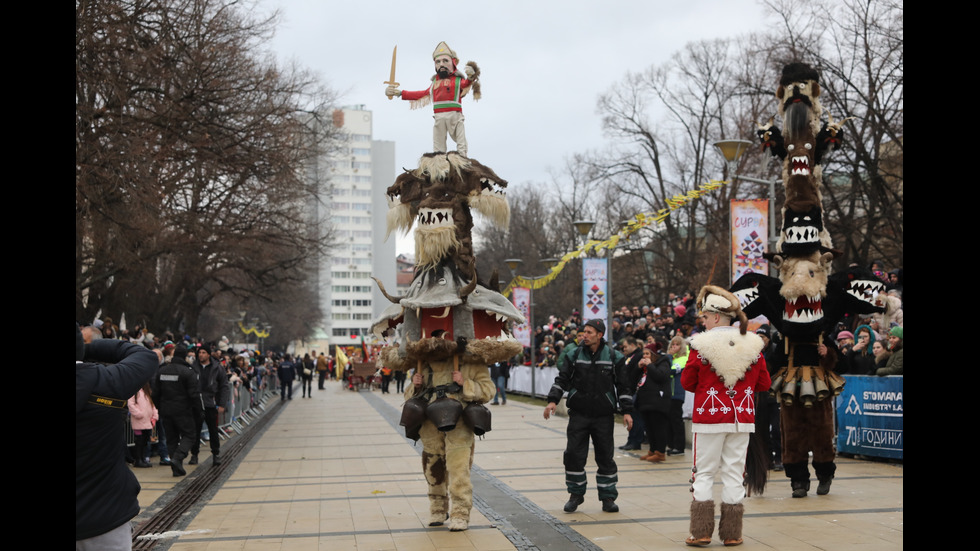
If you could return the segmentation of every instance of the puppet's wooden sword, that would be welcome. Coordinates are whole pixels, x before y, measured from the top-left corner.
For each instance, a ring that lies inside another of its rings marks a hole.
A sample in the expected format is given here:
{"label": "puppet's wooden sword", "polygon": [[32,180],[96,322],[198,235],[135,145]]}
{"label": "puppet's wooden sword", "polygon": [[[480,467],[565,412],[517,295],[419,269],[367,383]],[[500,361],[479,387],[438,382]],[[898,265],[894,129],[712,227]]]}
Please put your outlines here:
{"label": "puppet's wooden sword", "polygon": [[[399,83],[395,81],[396,57],[397,53],[397,44],[393,51],[391,64],[389,81],[385,81],[384,83],[395,87],[399,86]],[[388,99],[391,100],[393,96],[388,96]]]}

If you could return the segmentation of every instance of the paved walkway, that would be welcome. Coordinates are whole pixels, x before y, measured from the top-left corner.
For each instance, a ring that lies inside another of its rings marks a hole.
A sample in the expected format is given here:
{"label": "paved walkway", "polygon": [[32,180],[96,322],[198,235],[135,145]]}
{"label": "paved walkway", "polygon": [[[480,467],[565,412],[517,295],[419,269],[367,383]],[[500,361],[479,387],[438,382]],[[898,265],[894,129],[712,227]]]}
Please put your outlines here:
{"label": "paved walkway", "polygon": [[[421,473],[421,445],[406,439],[399,424],[401,397],[393,393],[344,391],[335,381],[309,399],[274,400],[262,423],[222,444],[228,458],[220,467],[213,467],[203,445],[201,466],[189,467],[187,478],[172,478],[169,468],[135,469],[143,487],[136,533],[169,515],[168,538],[138,540],[135,547],[181,551],[254,550],[450,550],[573,549],[633,550],[683,548],[688,531],[690,455],[669,457],[665,464],[654,465],[637,459],[642,452],[620,452],[617,456],[621,513],[603,513],[594,492],[594,464],[590,458],[589,495],[577,513],[564,513],[565,492],[562,463],[567,418],[542,419],[542,408],[514,401],[493,408],[493,430],[477,443],[473,466],[474,506],[469,531],[451,532],[444,527],[427,528],[428,510],[425,481]],[[744,549],[811,550],[893,550],[903,548],[903,465],[841,458],[830,495],[792,499],[788,479],[775,472],[764,495],[745,499]],[[617,446],[625,442],[626,431],[620,425],[616,435]],[[165,531],[148,531],[155,538]]]}

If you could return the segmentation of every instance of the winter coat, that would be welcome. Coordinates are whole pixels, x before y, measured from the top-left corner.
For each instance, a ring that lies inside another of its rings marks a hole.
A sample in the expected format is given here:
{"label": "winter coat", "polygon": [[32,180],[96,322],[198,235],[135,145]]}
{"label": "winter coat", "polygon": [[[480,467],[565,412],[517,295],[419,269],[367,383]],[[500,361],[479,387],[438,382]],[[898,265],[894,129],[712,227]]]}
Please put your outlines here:
{"label": "winter coat", "polygon": [[662,355],[646,366],[645,370],[641,367],[633,385],[636,389],[636,410],[641,411],[659,411],[665,413],[669,411],[672,393],[670,381],[671,377],[671,362],[669,356]]}
{"label": "winter coat", "polygon": [[587,346],[581,346],[562,356],[563,360],[558,363],[558,374],[547,398],[549,403],[558,403],[564,393],[569,392],[565,403],[570,410],[592,416],[612,415],[617,410],[617,401],[622,414],[632,414],[633,405],[632,392],[625,369],[625,359],[621,353],[611,349],[602,338],[595,353]]}
{"label": "winter coat", "polygon": [[681,376],[683,388],[695,394],[692,427],[694,433],[755,432],[755,394],[769,390],[771,381],[762,352],[763,340],[752,332],[742,336],[734,327],[717,327],[712,330],[697,334],[692,339],[689,360]]}
{"label": "winter coat", "polygon": [[76,334],[76,453],[76,541],[104,534],[128,522],[139,513],[138,494],[141,486],[125,461],[125,404],[152,376],[158,365],[158,357],[145,347],[118,340],[102,339],[80,347],[81,332]]}
{"label": "winter coat", "polygon": [[132,428],[135,430],[151,430],[159,418],[158,411],[144,391],[140,389],[135,396],[129,398],[128,405]]}
{"label": "winter coat", "polygon": [[200,385],[195,370],[183,359],[175,356],[172,361],[161,366],[157,373],[155,388],[156,403],[162,415],[178,417],[192,415],[194,411],[203,411],[204,406],[201,397]]}
{"label": "winter coat", "polygon": [[227,375],[223,366],[212,357],[208,365],[202,366],[199,361],[195,360],[193,367],[199,377],[201,397],[205,408],[226,407],[230,398],[230,386]]}

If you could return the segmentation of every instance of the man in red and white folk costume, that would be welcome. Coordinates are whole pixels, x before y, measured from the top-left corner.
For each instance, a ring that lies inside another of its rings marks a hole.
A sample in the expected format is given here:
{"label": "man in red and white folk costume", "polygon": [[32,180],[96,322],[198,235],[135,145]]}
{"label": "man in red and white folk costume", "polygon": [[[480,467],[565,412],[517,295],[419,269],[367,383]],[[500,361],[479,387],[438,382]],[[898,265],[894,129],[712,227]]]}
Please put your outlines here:
{"label": "man in red and white folk costume", "polygon": [[[719,536],[726,546],[742,544],[743,478],[750,435],[755,429],[755,396],[769,389],[771,381],[762,353],[764,342],[755,334],[746,332],[747,321],[736,297],[722,288],[710,285],[702,288],[697,299],[697,305],[707,331],[695,335],[691,341],[691,353],[681,376],[682,387],[695,394],[692,422],[694,462],[692,481],[693,501],[691,506],[690,527],[691,534],[686,541],[687,545],[702,546],[710,544],[714,526],[714,506],[712,487],[716,473],[720,476],[723,485]],[[730,327],[733,319],[741,321],[739,328]]]}
{"label": "man in red and white folk costume", "polygon": [[479,79],[480,71],[475,62],[471,61],[466,64],[465,74],[457,69],[458,58],[455,52],[444,42],[440,42],[433,53],[436,74],[432,78],[430,88],[417,91],[401,91],[394,85],[389,85],[385,92],[388,97],[399,96],[404,100],[411,100],[411,108],[416,109],[432,103],[434,109],[433,152],[447,152],[447,133],[456,144],[458,153],[466,157],[468,149],[465,135],[464,118],[462,113],[461,100],[472,88],[474,100],[479,100],[481,96]]}

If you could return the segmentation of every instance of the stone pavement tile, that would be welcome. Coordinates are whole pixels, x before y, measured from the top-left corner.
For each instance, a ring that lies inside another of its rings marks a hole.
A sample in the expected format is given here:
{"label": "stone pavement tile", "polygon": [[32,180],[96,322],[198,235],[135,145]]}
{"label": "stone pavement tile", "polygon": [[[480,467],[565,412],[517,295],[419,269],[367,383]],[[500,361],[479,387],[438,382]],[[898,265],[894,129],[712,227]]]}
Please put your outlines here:
{"label": "stone pavement tile", "polygon": [[[440,551],[426,533],[404,533],[398,535],[395,539],[396,549],[399,551]],[[505,549],[513,549],[513,545],[511,547]]]}
{"label": "stone pavement tile", "polygon": [[[503,516],[498,527],[474,506],[469,531],[453,533],[444,527],[427,527],[428,506],[419,455],[421,446],[405,439],[403,429],[396,426],[402,397],[374,392],[352,393],[330,386],[312,400],[289,402],[213,496],[206,501],[184,529],[212,530],[208,533],[182,535],[170,549],[328,549],[466,550],[487,551],[516,548],[506,535],[513,528]],[[475,444],[474,475],[491,484],[487,491],[503,491],[496,497],[539,508],[517,515],[545,515],[544,520],[598,548],[608,550],[683,548],[688,526],[690,456],[670,457],[665,464],[654,465],[637,459],[643,452],[617,453],[621,513],[603,513],[594,493],[595,464],[589,453],[589,495],[578,513],[568,514],[560,510],[567,499],[562,464],[567,418],[542,419],[541,407],[513,402],[492,408],[494,430]],[[902,467],[842,458],[830,496],[812,495],[805,499],[791,499],[788,479],[774,472],[765,494],[746,499],[745,544],[740,549],[833,549],[858,550],[895,549],[903,547]],[[169,467],[136,470],[140,479],[167,489],[180,481],[168,479]],[[616,446],[625,442],[626,430],[617,426]],[[578,549],[570,539],[557,549]]]}

